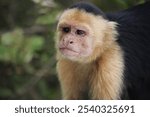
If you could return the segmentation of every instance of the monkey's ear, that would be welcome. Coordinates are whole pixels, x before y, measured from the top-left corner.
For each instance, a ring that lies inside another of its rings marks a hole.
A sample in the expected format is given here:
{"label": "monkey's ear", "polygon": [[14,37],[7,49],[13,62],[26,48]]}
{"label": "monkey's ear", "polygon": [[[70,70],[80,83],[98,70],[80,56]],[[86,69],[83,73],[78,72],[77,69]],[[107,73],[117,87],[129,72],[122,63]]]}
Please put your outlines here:
{"label": "monkey's ear", "polygon": [[117,26],[118,24],[117,23],[112,21],[108,21],[108,27],[106,33],[108,34],[106,34],[108,39],[109,38],[112,40],[117,40],[118,33],[117,30]]}

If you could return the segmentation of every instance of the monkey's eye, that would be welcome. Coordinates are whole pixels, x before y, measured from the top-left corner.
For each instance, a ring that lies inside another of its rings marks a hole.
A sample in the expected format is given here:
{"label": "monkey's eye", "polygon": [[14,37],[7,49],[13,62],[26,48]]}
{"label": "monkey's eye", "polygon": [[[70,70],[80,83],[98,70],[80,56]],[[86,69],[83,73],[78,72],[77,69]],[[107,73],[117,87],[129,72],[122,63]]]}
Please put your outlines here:
{"label": "monkey's eye", "polygon": [[85,31],[81,30],[77,30],[76,33],[77,35],[81,35],[83,36],[87,33]]}
{"label": "monkey's eye", "polygon": [[63,32],[68,33],[69,33],[71,29],[69,28],[71,27],[63,27],[62,30]]}

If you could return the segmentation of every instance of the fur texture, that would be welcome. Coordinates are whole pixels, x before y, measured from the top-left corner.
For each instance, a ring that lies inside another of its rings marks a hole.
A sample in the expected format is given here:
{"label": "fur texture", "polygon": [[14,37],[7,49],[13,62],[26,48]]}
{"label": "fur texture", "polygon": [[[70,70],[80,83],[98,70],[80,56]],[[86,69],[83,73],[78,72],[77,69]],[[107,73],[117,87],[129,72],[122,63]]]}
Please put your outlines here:
{"label": "fur texture", "polygon": [[75,25],[83,25],[87,27],[92,34],[93,44],[94,49],[91,55],[87,57],[82,57],[75,60],[71,60],[66,57],[62,55],[58,48],[58,44],[61,38],[59,31],[58,32],[58,37],[56,41],[57,55],[57,61],[58,59],[57,67],[58,75],[62,89],[63,99],[150,99],[150,53],[150,6],[150,2],[134,7],[130,9],[115,13],[105,14],[100,10],[96,7],[88,3],[81,2],[76,4],[72,6],[68,9],[64,11],[60,18],[58,23],[58,27],[63,24],[69,23]]}

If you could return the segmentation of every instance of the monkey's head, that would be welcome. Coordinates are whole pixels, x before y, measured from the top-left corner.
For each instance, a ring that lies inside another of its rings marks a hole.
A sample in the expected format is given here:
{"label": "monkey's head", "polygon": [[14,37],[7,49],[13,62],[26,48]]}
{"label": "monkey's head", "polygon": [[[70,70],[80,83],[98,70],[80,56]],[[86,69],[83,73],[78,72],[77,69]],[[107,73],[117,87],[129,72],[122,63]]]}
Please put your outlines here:
{"label": "monkey's head", "polygon": [[81,5],[76,4],[63,12],[59,19],[57,29],[58,39],[57,37],[56,45],[57,51],[58,49],[57,55],[59,59],[62,58],[69,59],[73,61],[85,62],[89,62],[94,60],[101,55],[106,48],[109,47],[115,36],[112,36],[115,34],[116,36],[116,32],[114,31],[116,24],[116,23],[108,21],[104,16],[101,11],[97,8],[98,9],[93,8],[93,5],[88,4],[84,3],[78,3]]}

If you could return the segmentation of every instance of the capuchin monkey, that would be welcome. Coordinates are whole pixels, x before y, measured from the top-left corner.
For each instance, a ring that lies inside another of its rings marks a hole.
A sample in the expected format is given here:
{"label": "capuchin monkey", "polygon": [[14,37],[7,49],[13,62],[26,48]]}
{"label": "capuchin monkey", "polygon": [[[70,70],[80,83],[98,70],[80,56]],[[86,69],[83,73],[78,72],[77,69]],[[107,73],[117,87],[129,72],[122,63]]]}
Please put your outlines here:
{"label": "capuchin monkey", "polygon": [[81,99],[114,99],[112,100],[121,99],[150,99],[150,2],[145,3],[126,10],[121,11],[113,13],[104,13],[98,8],[92,4],[83,2],[80,2],[73,5],[64,11],[60,17],[58,22],[57,31],[56,47],[57,51],[57,67],[58,75],[61,86],[62,91],[63,99],[69,99],[74,100]]}

